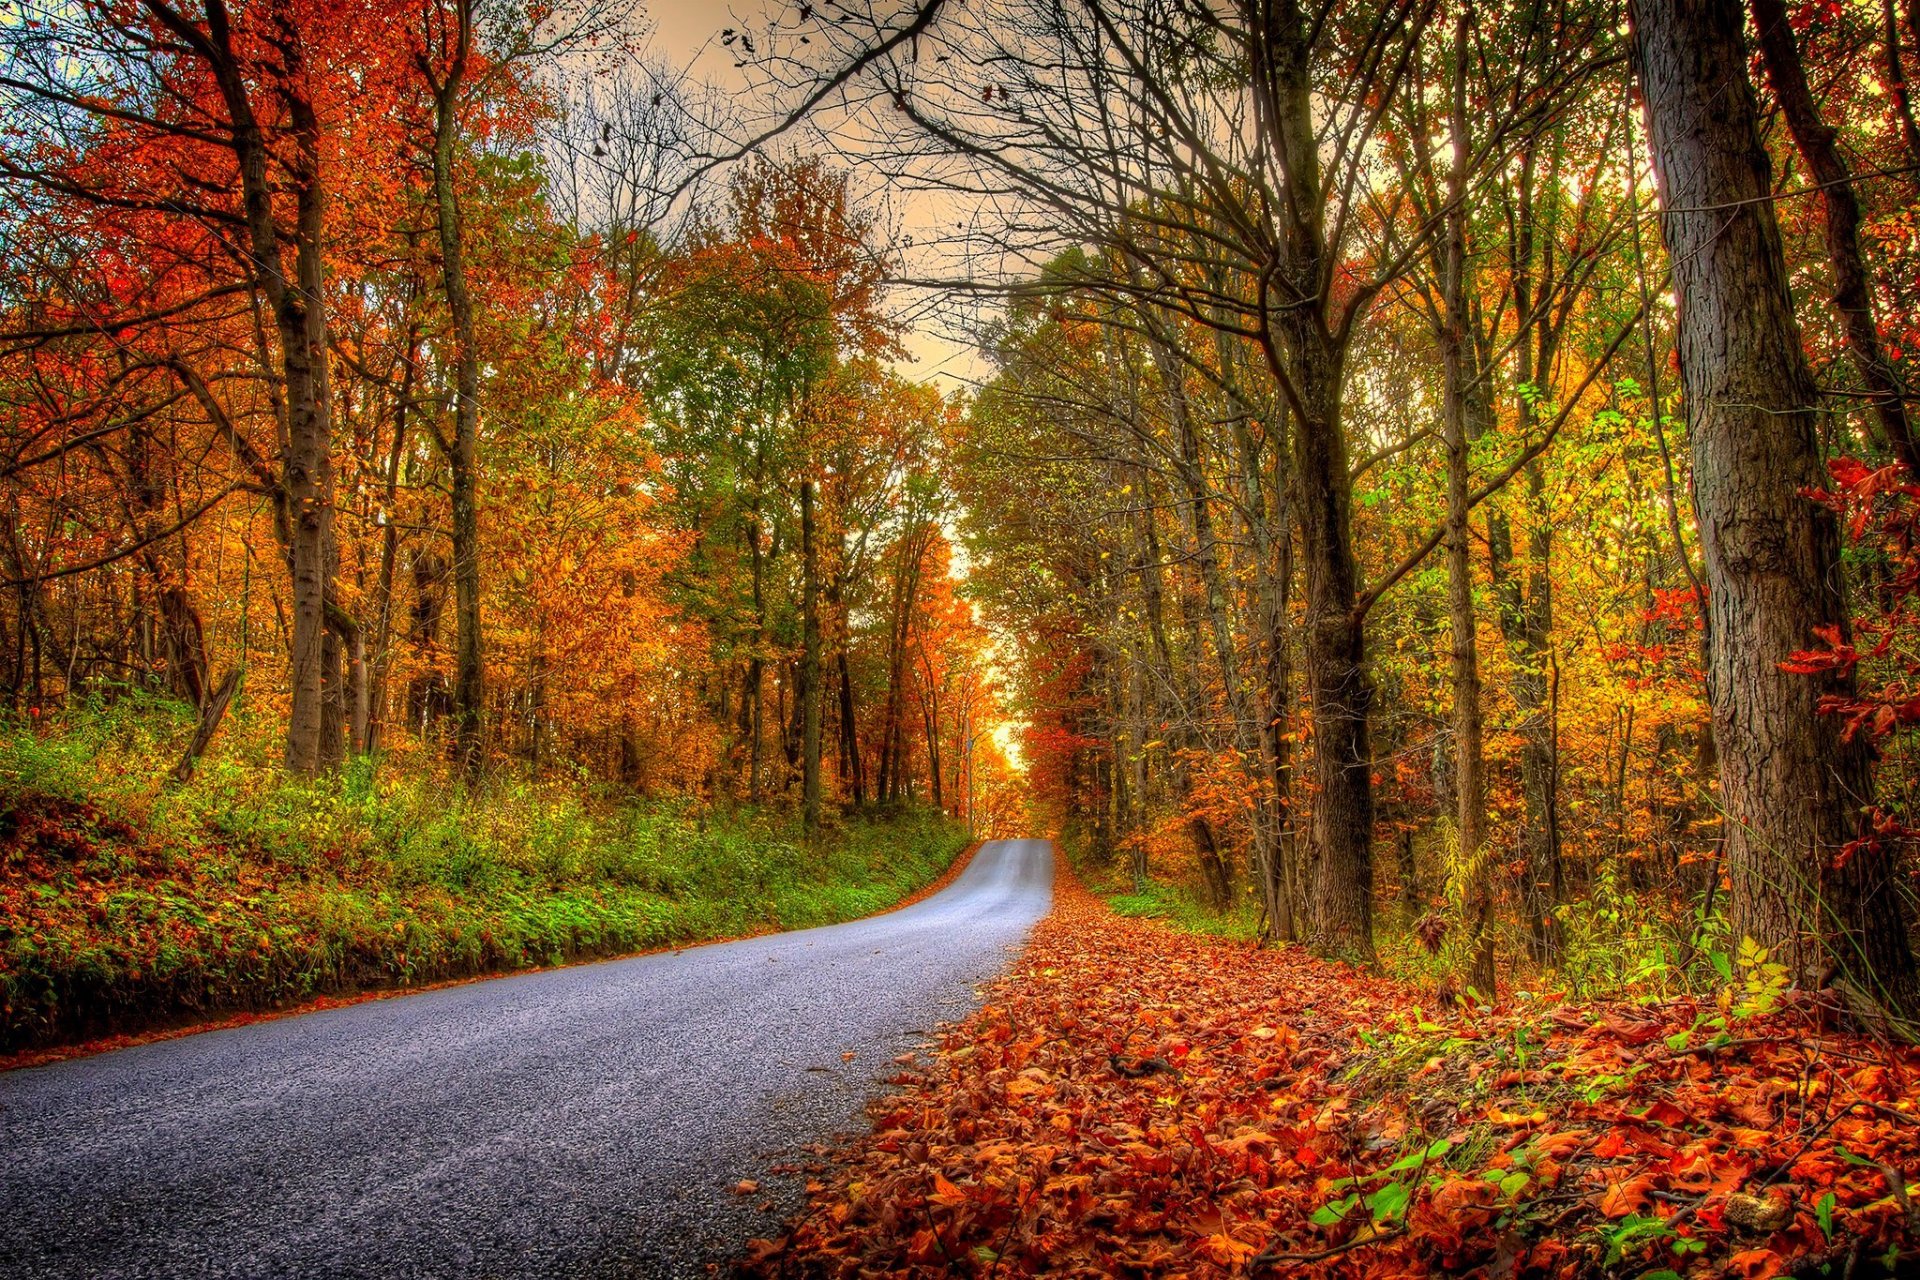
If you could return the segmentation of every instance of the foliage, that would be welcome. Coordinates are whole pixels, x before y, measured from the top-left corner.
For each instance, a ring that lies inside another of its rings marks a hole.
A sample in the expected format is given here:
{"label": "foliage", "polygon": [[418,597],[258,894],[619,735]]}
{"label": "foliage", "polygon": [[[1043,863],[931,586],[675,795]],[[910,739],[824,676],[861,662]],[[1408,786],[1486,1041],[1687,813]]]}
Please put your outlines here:
{"label": "foliage", "polygon": [[[1510,1001],[1490,1012],[1421,1008],[1406,989],[1290,950],[1276,954],[1118,917],[1063,875],[1056,907],[1014,969],[986,992],[986,1005],[893,1079],[900,1092],[875,1108],[876,1129],[814,1179],[808,1213],[748,1253],[749,1272],[768,1276],[1121,1274],[1391,1276],[1463,1274],[1773,1276],[1855,1266],[1857,1275],[1891,1273],[1920,1247],[1920,1220],[1902,1174],[1920,1158],[1916,1052],[1826,1031],[1827,1009],[1769,986],[1764,956],[1746,955],[1767,1000],[1737,999],[1722,1015],[1684,999],[1647,1006]],[[1722,1016],[1732,1033],[1691,1040],[1694,1018]]]}
{"label": "foliage", "polygon": [[144,762],[181,730],[178,710],[126,701],[45,732],[13,727],[0,737],[0,853],[0,1046],[10,1048],[225,1010],[270,1008],[322,994],[428,982],[761,931],[831,923],[884,909],[927,882],[952,862],[966,838],[963,828],[935,811],[911,810],[889,819],[853,819],[808,844],[790,816],[748,809],[713,811],[687,802],[594,798],[564,780],[504,779],[476,792],[443,775],[382,772],[366,764],[320,780],[290,780],[271,763],[271,729],[261,735],[265,759],[223,755],[186,787],[157,787]]}

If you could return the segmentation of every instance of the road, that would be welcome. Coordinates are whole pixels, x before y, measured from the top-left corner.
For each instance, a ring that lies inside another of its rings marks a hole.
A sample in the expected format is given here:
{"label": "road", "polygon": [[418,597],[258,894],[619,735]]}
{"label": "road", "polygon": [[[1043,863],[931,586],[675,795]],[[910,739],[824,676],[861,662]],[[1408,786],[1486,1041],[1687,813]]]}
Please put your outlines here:
{"label": "road", "polygon": [[[801,1189],[767,1168],[798,1145],[864,1127],[863,1105],[902,1053],[975,1004],[975,986],[998,970],[1051,902],[1052,852],[1043,841],[989,842],[951,887],[910,908],[848,924],[504,978],[134,1047],[114,1053],[0,1075],[0,1277],[694,1277],[799,1206]],[[752,1197],[731,1190],[747,1177],[764,1184]]]}

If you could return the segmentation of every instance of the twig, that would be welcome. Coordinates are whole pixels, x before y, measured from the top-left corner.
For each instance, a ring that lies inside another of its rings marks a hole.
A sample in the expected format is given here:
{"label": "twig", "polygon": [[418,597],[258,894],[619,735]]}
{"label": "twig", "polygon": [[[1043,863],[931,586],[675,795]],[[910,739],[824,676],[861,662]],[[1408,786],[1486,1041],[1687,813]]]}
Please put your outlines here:
{"label": "twig", "polygon": [[1317,1252],[1261,1253],[1248,1260],[1252,1267],[1271,1266],[1281,1263],[1311,1263],[1334,1257],[1363,1246],[1385,1242],[1406,1234],[1408,1229],[1403,1225],[1390,1231],[1351,1239],[1344,1243]]}

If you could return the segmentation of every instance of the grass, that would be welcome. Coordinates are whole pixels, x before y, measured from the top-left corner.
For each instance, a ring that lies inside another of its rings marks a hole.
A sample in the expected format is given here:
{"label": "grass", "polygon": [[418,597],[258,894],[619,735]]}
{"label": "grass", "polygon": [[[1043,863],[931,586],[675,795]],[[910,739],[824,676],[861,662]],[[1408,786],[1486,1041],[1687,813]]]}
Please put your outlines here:
{"label": "grass", "polygon": [[225,1012],[277,1007],[319,995],[417,984],[741,934],[838,922],[890,907],[939,875],[965,845],[965,829],[940,814],[916,810],[887,819],[849,820],[807,846],[790,817],[745,809],[712,812],[686,802],[641,802],[594,795],[576,783],[507,778],[470,791],[435,771],[363,760],[317,782],[290,781],[271,765],[271,735],[241,729],[186,787],[161,782],[188,725],[179,708],[130,700],[77,713],[50,727],[0,726],[0,1051]]}

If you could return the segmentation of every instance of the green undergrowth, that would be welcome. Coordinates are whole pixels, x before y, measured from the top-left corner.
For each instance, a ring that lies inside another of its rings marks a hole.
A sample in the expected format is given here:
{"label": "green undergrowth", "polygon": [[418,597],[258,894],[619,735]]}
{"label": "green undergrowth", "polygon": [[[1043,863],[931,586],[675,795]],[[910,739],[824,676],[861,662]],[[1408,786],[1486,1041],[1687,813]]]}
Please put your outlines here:
{"label": "green undergrowth", "polygon": [[503,777],[471,790],[416,761],[357,761],[325,780],[291,781],[272,766],[269,738],[252,738],[244,721],[186,787],[162,782],[188,724],[176,708],[125,703],[73,716],[52,727],[0,725],[0,1051],[218,1014],[271,1008],[322,995],[418,984],[760,931],[830,924],[887,908],[937,877],[966,844],[965,828],[933,811],[844,821],[807,846],[790,814],[597,796],[578,782]]}
{"label": "green undergrowth", "polygon": [[1258,941],[1260,934],[1259,905],[1243,884],[1231,908],[1220,912],[1204,899],[1199,886],[1182,881],[1152,876],[1137,884],[1126,865],[1091,860],[1068,843],[1069,855],[1084,883],[1117,914],[1125,917],[1151,919],[1185,932],[1245,942]]}

